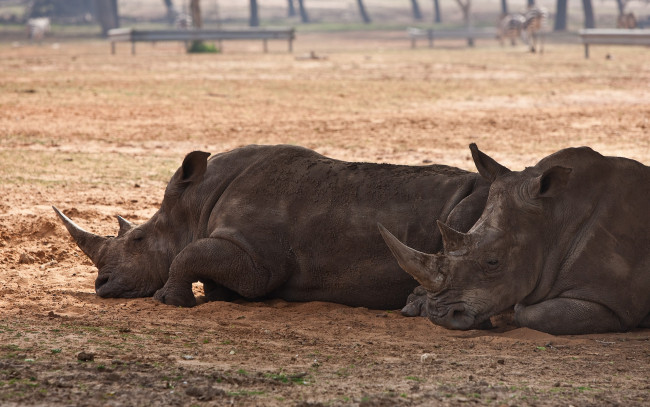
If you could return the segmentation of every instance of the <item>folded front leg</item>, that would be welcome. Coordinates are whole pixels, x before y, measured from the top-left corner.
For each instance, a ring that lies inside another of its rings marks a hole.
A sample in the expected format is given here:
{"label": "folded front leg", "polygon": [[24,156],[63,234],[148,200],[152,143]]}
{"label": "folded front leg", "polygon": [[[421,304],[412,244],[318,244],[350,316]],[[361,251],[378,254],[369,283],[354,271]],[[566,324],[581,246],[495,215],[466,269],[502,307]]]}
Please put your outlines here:
{"label": "folded front leg", "polygon": [[618,317],[608,308],[598,303],[583,300],[567,298],[556,298],[526,307],[518,303],[515,307],[515,321],[517,325],[556,335],[586,334],[613,331],[620,331],[624,329]]}
{"label": "folded front leg", "polygon": [[[246,298],[257,298],[269,293],[273,289],[269,285],[271,278],[270,272],[254,262],[251,255],[244,249],[245,245],[234,241],[220,238],[205,238],[197,241],[189,245],[178,254],[171,265],[168,279],[164,287],[157,291],[154,296],[155,299],[166,304],[188,307],[196,306],[196,300],[192,291],[192,282],[203,281],[206,288],[206,295],[209,300],[221,299],[219,293],[234,292]],[[219,286],[223,286],[226,290],[219,290]]]}

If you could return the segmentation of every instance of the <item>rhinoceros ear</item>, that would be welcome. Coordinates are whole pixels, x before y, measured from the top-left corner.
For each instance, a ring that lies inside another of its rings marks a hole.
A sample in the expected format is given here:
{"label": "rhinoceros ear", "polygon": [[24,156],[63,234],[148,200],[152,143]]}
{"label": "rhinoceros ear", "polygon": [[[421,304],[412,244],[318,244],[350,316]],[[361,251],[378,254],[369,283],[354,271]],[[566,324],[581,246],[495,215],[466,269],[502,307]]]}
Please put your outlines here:
{"label": "rhinoceros ear", "polygon": [[469,145],[473,159],[478,171],[484,179],[491,183],[500,175],[510,172],[510,170],[498,163],[493,159],[484,153],[480,151],[475,143]]}
{"label": "rhinoceros ear", "polygon": [[535,197],[553,197],[562,192],[570,180],[572,169],[570,168],[559,166],[555,166],[548,169],[541,175],[533,179],[531,186],[531,195]]}
{"label": "rhinoceros ear", "polygon": [[210,153],[199,151],[193,151],[186,156],[182,164],[182,168],[181,179],[182,182],[192,182],[196,181],[202,177],[206,170],[207,166],[207,160],[210,155]]}

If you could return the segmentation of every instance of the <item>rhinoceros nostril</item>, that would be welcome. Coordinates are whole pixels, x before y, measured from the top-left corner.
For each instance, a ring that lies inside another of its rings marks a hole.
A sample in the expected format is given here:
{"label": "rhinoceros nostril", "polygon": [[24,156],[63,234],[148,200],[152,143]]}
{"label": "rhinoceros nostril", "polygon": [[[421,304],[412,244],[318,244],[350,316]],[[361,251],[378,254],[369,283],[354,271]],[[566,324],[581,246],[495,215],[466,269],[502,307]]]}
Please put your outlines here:
{"label": "rhinoceros nostril", "polygon": [[452,311],[452,313],[451,317],[454,319],[456,319],[462,317],[465,312],[465,307],[461,306],[456,308]]}
{"label": "rhinoceros nostril", "polygon": [[98,289],[109,281],[109,276],[98,276],[95,282],[95,287],[96,291]]}

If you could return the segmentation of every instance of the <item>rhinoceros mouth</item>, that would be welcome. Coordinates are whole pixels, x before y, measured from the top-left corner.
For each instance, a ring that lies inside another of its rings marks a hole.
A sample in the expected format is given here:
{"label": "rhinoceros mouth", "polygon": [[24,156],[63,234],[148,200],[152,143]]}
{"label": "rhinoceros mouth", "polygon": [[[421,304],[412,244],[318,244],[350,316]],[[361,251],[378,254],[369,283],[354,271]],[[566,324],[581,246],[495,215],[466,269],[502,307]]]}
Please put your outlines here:
{"label": "rhinoceros mouth", "polygon": [[480,313],[468,304],[464,302],[456,302],[448,304],[440,304],[434,307],[430,306],[428,311],[429,319],[434,323],[449,329],[461,330],[478,329],[491,329],[490,314]]}
{"label": "rhinoceros mouth", "polygon": [[103,298],[133,298],[152,297],[157,288],[148,287],[138,288],[127,288],[127,285],[120,281],[112,275],[99,275],[95,281],[95,291],[97,295]]}

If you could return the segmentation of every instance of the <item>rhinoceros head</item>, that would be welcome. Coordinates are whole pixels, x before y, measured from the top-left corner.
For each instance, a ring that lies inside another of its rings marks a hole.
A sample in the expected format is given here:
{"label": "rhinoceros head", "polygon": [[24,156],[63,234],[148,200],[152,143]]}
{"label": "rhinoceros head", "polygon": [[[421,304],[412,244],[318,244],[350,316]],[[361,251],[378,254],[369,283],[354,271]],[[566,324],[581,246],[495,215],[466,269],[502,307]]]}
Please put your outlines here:
{"label": "rhinoceros head", "polygon": [[98,269],[98,275],[95,282],[96,293],[102,297],[114,297],[131,298],[151,296],[165,284],[172,261],[182,248],[190,242],[196,233],[197,225],[193,221],[197,211],[192,209],[194,204],[187,190],[199,182],[206,170],[208,153],[196,151],[187,155],[182,166],[173,176],[167,187],[161,207],[147,222],[138,226],[118,216],[119,230],[117,236],[99,236],[85,231],[55,207],[53,208],[79,247],[90,259]]}
{"label": "rhinoceros head", "polygon": [[442,234],[444,250],[443,254],[427,254],[418,252],[406,246],[386,230],[380,227],[383,237],[402,268],[414,277],[427,291],[427,313],[432,322],[451,329],[472,329],[483,325],[492,316],[507,309],[523,299],[535,288],[544,262],[542,238],[549,233],[544,233],[545,221],[553,210],[544,200],[558,194],[566,186],[571,172],[569,168],[554,166],[543,171],[536,168],[530,168],[520,172],[512,172],[480,151],[473,143],[470,148],[480,174],[491,183],[489,195],[483,214],[468,233],[461,233],[438,221],[438,226]]}

